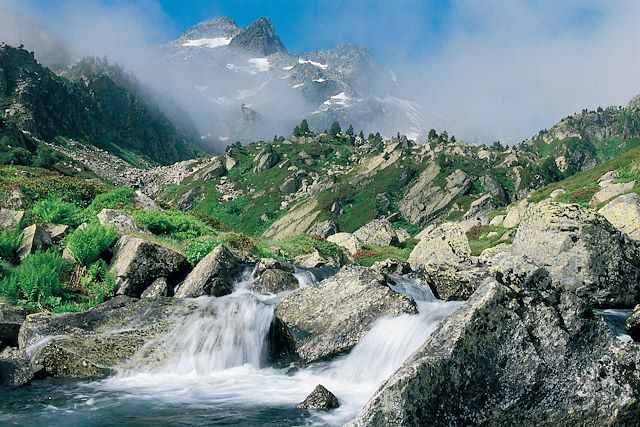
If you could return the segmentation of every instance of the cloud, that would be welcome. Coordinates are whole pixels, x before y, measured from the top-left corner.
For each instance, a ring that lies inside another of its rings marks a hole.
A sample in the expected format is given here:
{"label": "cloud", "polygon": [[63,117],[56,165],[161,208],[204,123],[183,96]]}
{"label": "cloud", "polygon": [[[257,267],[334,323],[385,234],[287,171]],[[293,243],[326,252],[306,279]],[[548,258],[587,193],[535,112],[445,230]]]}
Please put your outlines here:
{"label": "cloud", "polygon": [[[346,41],[358,42],[370,48],[398,76],[400,96],[417,102],[433,114],[426,116],[427,126],[445,127],[460,139],[487,142],[498,139],[508,142],[516,142],[556,123],[561,118],[584,108],[624,104],[640,90],[640,1],[570,0],[560,2],[549,0],[471,0],[390,2],[381,0],[320,0],[295,4],[300,19],[289,19],[289,36],[303,38],[298,44],[327,47]],[[14,44],[21,42],[35,51],[44,63],[61,63],[88,55],[104,55],[122,65],[158,91],[175,99],[194,119],[201,129],[216,127],[220,133],[243,102],[233,97],[247,82],[209,67],[199,69],[166,63],[157,52],[157,46],[174,38],[179,29],[157,1],[88,1],[0,0],[0,38]],[[303,111],[311,111],[309,105],[286,88],[284,82],[271,82],[252,103],[263,111],[263,135],[287,132]],[[193,86],[213,85],[220,95],[214,99],[204,99]]]}

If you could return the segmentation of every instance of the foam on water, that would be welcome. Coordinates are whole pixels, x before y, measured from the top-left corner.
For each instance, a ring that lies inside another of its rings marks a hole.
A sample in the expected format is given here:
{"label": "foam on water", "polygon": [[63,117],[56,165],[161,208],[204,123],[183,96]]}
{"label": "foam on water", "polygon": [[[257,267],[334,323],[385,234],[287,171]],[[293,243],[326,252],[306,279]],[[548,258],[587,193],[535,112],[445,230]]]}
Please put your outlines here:
{"label": "foam on water", "polygon": [[[436,300],[429,289],[416,282],[412,282],[398,277],[394,289],[412,296],[416,302],[419,314],[380,318],[350,353],[329,363],[316,364],[291,373],[284,369],[264,367],[266,339],[274,316],[275,303],[287,293],[271,297],[255,294],[247,290],[255,275],[248,268],[237,283],[233,294],[219,298],[200,298],[196,300],[199,306],[194,314],[165,337],[161,345],[164,353],[171,356],[162,367],[152,369],[141,367],[122,372],[108,379],[89,384],[96,391],[120,393],[138,398],[196,407],[250,407],[291,407],[303,400],[318,384],[322,384],[338,396],[342,407],[327,414],[312,414],[308,421],[314,424],[329,425],[340,425],[353,418],[384,380],[389,376],[417,349],[422,345],[443,317],[457,308],[461,304]],[[317,280],[312,270],[297,270],[295,274],[301,287],[310,286]]]}

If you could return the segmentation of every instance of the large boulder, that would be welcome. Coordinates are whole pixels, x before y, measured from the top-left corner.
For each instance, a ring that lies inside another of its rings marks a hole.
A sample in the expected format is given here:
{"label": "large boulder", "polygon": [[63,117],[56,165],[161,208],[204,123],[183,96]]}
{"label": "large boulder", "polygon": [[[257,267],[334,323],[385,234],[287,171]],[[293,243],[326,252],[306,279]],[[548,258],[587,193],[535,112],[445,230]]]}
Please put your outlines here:
{"label": "large boulder", "polygon": [[24,211],[18,211],[4,208],[0,208],[0,231],[7,229],[12,229],[17,227],[22,220],[24,216]]}
{"label": "large boulder", "polygon": [[254,161],[254,165],[253,170],[254,173],[258,173],[271,168],[276,165],[279,159],[277,153],[270,151],[263,151],[257,155]]}
{"label": "large boulder", "polygon": [[464,231],[468,231],[474,227],[485,225],[488,223],[488,214],[493,208],[493,202],[490,194],[486,194],[472,202],[468,210],[461,219],[460,224]]}
{"label": "large boulder", "polygon": [[111,263],[111,270],[116,276],[118,289],[117,294],[138,297],[157,279],[162,277],[167,279],[169,284],[173,286],[183,278],[188,268],[188,264],[185,257],[177,252],[154,243],[133,236],[123,235],[117,242],[114,249],[114,256]]}
{"label": "large boulder", "polygon": [[522,218],[526,211],[529,204],[526,199],[521,201],[514,205],[510,206],[501,224],[503,227],[510,228],[516,227],[520,222]]}
{"label": "large boulder", "polygon": [[113,227],[121,233],[130,233],[137,230],[133,216],[121,211],[110,209],[102,209],[97,216],[99,223],[103,226],[109,226]]}
{"label": "large boulder", "polygon": [[398,237],[391,223],[385,219],[377,219],[368,223],[361,227],[353,233],[353,236],[360,241],[366,248],[390,246],[398,243]]}
{"label": "large boulder", "polygon": [[18,344],[18,335],[21,326],[28,313],[26,309],[12,306],[6,304],[0,303],[0,347],[5,346],[11,346],[16,347]]}
{"label": "large boulder", "polygon": [[363,243],[356,237],[351,233],[344,232],[340,232],[329,236],[326,240],[337,245],[346,249],[352,255],[364,248]]}
{"label": "large boulder", "polygon": [[338,408],[340,404],[336,396],[320,384],[319,384],[309,396],[302,402],[297,405],[297,409],[305,410],[328,411],[332,409]]}
{"label": "large boulder", "polygon": [[375,320],[383,316],[395,316],[405,313],[416,313],[415,302],[410,298],[394,291],[388,286],[383,275],[365,267],[350,266],[344,268],[337,274],[312,287],[302,288],[285,297],[277,304],[275,313],[277,326],[285,337],[292,351],[301,361],[308,363],[329,358],[350,350],[371,327]]}
{"label": "large boulder", "polygon": [[16,348],[6,347],[0,354],[0,386],[9,386],[13,387],[20,386],[27,384],[31,381],[34,375],[29,358],[25,351]]}
{"label": "large boulder", "polygon": [[50,236],[44,228],[36,224],[34,224],[23,229],[23,239],[22,244],[18,251],[18,255],[21,260],[31,254],[38,251],[43,251],[53,246],[53,243]]}
{"label": "large boulder", "polygon": [[420,273],[425,284],[428,284],[437,298],[442,300],[453,301],[467,300],[483,282],[490,275],[485,268],[472,266],[465,264],[456,265],[446,264],[431,264],[421,268]]}
{"label": "large boulder", "polygon": [[175,294],[176,298],[192,298],[204,295],[221,296],[229,294],[233,291],[232,281],[235,276],[237,265],[236,259],[226,247],[219,245],[215,249],[202,259],[180,285]]}
{"label": "large boulder", "polygon": [[640,240],[640,196],[634,193],[630,193],[618,197],[611,201],[601,208],[598,212],[602,215],[614,226],[634,240]]}
{"label": "large boulder", "polygon": [[323,221],[317,222],[312,225],[307,232],[307,234],[314,235],[325,239],[332,235],[336,234],[338,231],[338,227],[333,220],[325,220]]}
{"label": "large boulder", "polygon": [[568,288],[574,289],[582,295],[592,299],[597,306],[606,307],[631,307],[640,302],[640,245],[617,230],[605,218],[591,210],[579,206],[550,202],[532,206],[527,212],[519,227],[512,245],[513,254],[526,256],[530,260],[549,269],[554,279]]}
{"label": "large boulder", "polygon": [[613,183],[613,179],[603,179],[606,175],[606,174],[599,181],[600,190],[594,194],[592,198],[589,202],[590,206],[596,206],[619,195],[631,192],[637,182],[633,181],[623,183]]}
{"label": "large boulder", "polygon": [[637,305],[633,311],[632,314],[628,320],[626,326],[627,331],[633,340],[640,343],[640,305]]}
{"label": "large boulder", "polygon": [[276,269],[266,269],[255,282],[251,284],[249,289],[255,292],[266,294],[277,294],[284,291],[295,289],[298,287],[298,280],[289,272]]}
{"label": "large boulder", "polygon": [[[160,336],[171,330],[185,320],[197,307],[192,301],[170,298],[161,298],[137,300],[126,296],[117,296],[111,300],[88,311],[80,313],[50,314],[41,313],[28,316],[21,329],[19,339],[20,349],[25,350],[32,358],[34,368],[46,375],[56,377],[90,378],[107,376],[119,366],[128,361],[146,345],[150,345]],[[160,353],[156,351],[154,362],[161,363]]]}
{"label": "large boulder", "polygon": [[226,168],[219,157],[217,158],[213,158],[209,165],[205,166],[198,174],[198,179],[203,180],[209,180],[221,177],[227,172]]}
{"label": "large boulder", "polygon": [[426,267],[433,265],[451,265],[466,262],[470,259],[471,251],[468,240],[464,232],[458,224],[454,223],[445,223],[431,231],[428,235],[422,238],[412,251],[408,260],[414,268]]}
{"label": "large boulder", "polygon": [[547,272],[542,269],[516,266],[499,274],[500,281],[488,280],[478,289],[464,306],[445,319],[423,345],[378,390],[350,426],[407,426],[430,425],[454,426],[477,425],[580,425],[589,426],[612,425],[636,425],[640,415],[638,396],[640,392],[640,346],[630,346],[615,339],[604,322],[578,297],[562,285],[553,285]]}

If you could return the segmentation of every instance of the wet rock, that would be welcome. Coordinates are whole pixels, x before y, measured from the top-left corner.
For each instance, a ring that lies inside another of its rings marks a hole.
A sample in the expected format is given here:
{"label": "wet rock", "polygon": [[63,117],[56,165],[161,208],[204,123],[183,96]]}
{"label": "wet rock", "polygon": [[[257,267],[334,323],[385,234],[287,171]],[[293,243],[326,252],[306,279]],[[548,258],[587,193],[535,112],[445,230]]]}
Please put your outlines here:
{"label": "wet rock", "polygon": [[395,274],[399,275],[408,274],[412,271],[409,263],[393,259],[387,259],[385,260],[376,262],[370,267],[376,271],[385,274]]}
{"label": "wet rock", "polygon": [[34,224],[23,230],[23,240],[22,245],[18,251],[18,255],[20,259],[24,259],[29,255],[37,251],[43,251],[51,247],[53,243],[48,233],[41,226]]}
{"label": "wet rock", "polygon": [[298,286],[298,280],[290,273],[285,271],[274,269],[266,269],[260,276],[250,287],[252,291],[264,294],[276,294],[284,291],[296,289]]}
{"label": "wet rock", "polygon": [[17,227],[22,220],[24,216],[24,211],[18,211],[4,208],[0,208],[0,231],[7,229],[12,229]]}
{"label": "wet rock", "polygon": [[307,232],[307,234],[314,235],[325,239],[332,235],[336,234],[338,232],[338,228],[334,221],[330,220],[326,220],[315,223],[311,226]]}
{"label": "wet rock", "polygon": [[639,414],[637,398],[640,389],[640,346],[630,346],[613,339],[605,323],[578,297],[561,285],[554,285],[543,269],[528,270],[525,266],[524,271],[510,271],[501,276],[502,282],[488,280],[478,289],[464,306],[443,320],[431,336],[374,395],[350,426],[485,425],[636,425]]}
{"label": "wet rock", "polygon": [[430,264],[420,269],[420,274],[425,284],[428,284],[435,296],[439,299],[449,301],[463,301],[468,299],[490,274],[485,268],[481,268],[470,266],[466,264],[457,265],[445,264]]}
{"label": "wet rock", "polygon": [[634,193],[630,193],[618,197],[611,201],[601,208],[598,212],[606,218],[611,224],[634,240],[640,240],[640,196]]}
{"label": "wet rock", "polygon": [[339,246],[344,248],[349,251],[352,255],[358,251],[363,249],[364,247],[363,243],[352,233],[340,232],[327,237],[327,241],[331,242]]}
{"label": "wet rock", "polygon": [[18,335],[21,326],[28,313],[26,309],[12,306],[0,302],[0,348],[3,346],[12,346],[14,347],[18,345]]}
{"label": "wet rock", "polygon": [[392,225],[388,220],[382,219],[377,219],[368,223],[361,227],[353,233],[353,236],[360,241],[365,248],[380,247],[384,247],[398,244],[398,239],[395,231]]}
{"label": "wet rock", "polygon": [[268,269],[275,269],[293,273],[295,270],[294,266],[288,263],[278,260],[271,258],[261,258],[256,265],[256,269],[259,274],[263,272]]}
{"label": "wet rock", "polygon": [[15,387],[25,385],[31,382],[34,375],[29,358],[25,352],[16,348],[7,347],[0,354],[0,385],[4,386]]}
{"label": "wet rock", "polygon": [[114,254],[111,264],[111,270],[116,276],[118,289],[117,294],[138,297],[158,278],[166,278],[172,287],[179,282],[186,273],[188,264],[184,256],[172,250],[140,238],[124,235],[117,242],[114,249]]}
{"label": "wet rock", "polygon": [[170,288],[167,279],[163,277],[157,279],[148,287],[141,293],[141,298],[154,298],[165,297],[169,295]]}
{"label": "wet rock", "polygon": [[192,298],[204,295],[221,296],[229,294],[233,291],[232,282],[236,272],[237,261],[233,255],[223,245],[219,245],[199,262],[180,285],[175,295],[176,298]]}
{"label": "wet rock", "polygon": [[134,218],[130,215],[120,211],[109,209],[102,209],[98,215],[97,215],[99,222],[102,226],[109,226],[113,227],[121,233],[129,233],[137,230]]}
{"label": "wet rock", "polygon": [[[116,367],[123,366],[141,351],[144,345],[148,352],[159,337],[165,334],[192,314],[197,307],[189,300],[166,298],[159,298],[138,300],[125,296],[118,296],[86,312],[78,313],[52,314],[37,314],[28,316],[20,331],[20,348],[32,356],[33,364],[45,375],[55,377],[88,378],[104,377],[114,372]],[[153,360],[145,359],[145,363],[150,366],[161,363],[167,355],[162,356],[161,352],[156,352]]]}
{"label": "wet rock", "polygon": [[640,305],[637,305],[633,311],[631,316],[627,322],[626,329],[629,334],[634,341],[640,342]]}
{"label": "wet rock", "polygon": [[425,267],[431,265],[448,265],[457,264],[468,261],[471,255],[471,250],[469,246],[468,240],[465,234],[458,224],[454,223],[446,223],[436,228],[419,242],[410,254],[408,261],[414,268]]}
{"label": "wet rock", "polygon": [[570,205],[551,202],[533,206],[527,213],[519,227],[512,245],[512,252],[517,255],[523,255],[540,266],[548,268],[555,280],[602,307],[632,307],[640,302],[640,246],[616,229],[601,215],[577,205]]}
{"label": "wet rock", "polygon": [[277,304],[275,316],[292,351],[301,361],[308,363],[329,358],[350,350],[371,327],[375,320],[383,316],[395,316],[405,313],[416,313],[415,303],[411,298],[393,291],[387,284],[383,275],[365,267],[350,266],[343,269],[337,274],[312,287],[302,288],[285,297]]}
{"label": "wet rock", "polygon": [[297,409],[301,410],[305,410],[328,411],[339,407],[340,405],[337,397],[323,386],[319,384],[310,395],[302,402],[297,405]]}

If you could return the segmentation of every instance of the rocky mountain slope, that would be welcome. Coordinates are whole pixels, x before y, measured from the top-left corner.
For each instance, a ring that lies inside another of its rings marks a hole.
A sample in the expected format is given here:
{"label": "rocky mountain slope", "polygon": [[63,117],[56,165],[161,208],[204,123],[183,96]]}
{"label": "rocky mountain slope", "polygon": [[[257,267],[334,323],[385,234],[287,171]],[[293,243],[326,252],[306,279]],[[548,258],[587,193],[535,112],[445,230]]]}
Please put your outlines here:
{"label": "rocky mountain slope", "polygon": [[[200,23],[189,29],[166,48],[168,56],[174,61],[199,70],[195,85],[202,97],[215,100],[216,108],[226,118],[209,124],[212,135],[223,140],[239,140],[245,142],[265,136],[265,129],[282,133],[282,127],[274,129],[270,112],[276,105],[289,107],[287,126],[291,127],[304,117],[317,129],[329,128],[334,119],[361,128],[381,132],[388,135],[400,131],[415,139],[425,134],[426,120],[430,119],[418,105],[394,96],[395,76],[375,61],[370,52],[360,46],[347,44],[332,49],[294,54],[288,52],[268,18],[261,18],[245,28],[239,28],[230,17],[218,17]],[[248,118],[247,109],[254,113]]]}
{"label": "rocky mountain slope", "polygon": [[[5,129],[16,129],[27,135],[13,140],[9,131],[4,131],[2,151],[8,152],[6,156],[20,156],[21,152],[15,153],[17,147],[34,153],[33,140],[63,143],[69,139],[100,147],[135,162],[136,157],[158,163],[165,164],[192,157],[201,152],[197,132],[187,124],[179,127],[166,116],[151,99],[150,92],[122,70],[97,59],[85,59],[63,74],[57,75],[37,62],[32,53],[3,44],[0,48],[0,119]],[[19,139],[32,138],[32,144],[28,146]]]}

